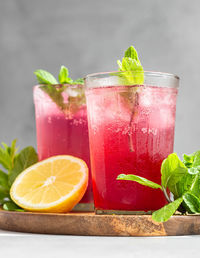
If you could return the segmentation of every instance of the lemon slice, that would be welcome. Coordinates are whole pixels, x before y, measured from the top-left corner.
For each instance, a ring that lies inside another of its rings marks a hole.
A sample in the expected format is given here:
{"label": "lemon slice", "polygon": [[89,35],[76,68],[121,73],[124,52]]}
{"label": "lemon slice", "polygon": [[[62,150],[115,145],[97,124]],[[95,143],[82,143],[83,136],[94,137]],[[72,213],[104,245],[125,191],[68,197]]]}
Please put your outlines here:
{"label": "lemon slice", "polygon": [[14,182],[11,188],[10,194],[13,201],[21,207],[25,209],[30,211],[49,212],[67,212],[71,210],[82,198],[87,188],[88,180],[88,168],[85,162],[78,158],[72,156],[64,155],[59,156],[55,156],[39,162],[28,168],[19,175]]}

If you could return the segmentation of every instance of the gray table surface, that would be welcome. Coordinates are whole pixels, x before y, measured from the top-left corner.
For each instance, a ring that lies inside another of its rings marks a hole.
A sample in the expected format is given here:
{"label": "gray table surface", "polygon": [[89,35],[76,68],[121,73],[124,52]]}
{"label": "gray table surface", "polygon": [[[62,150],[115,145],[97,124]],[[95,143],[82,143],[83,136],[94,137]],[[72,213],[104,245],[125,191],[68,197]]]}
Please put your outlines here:
{"label": "gray table surface", "polygon": [[92,257],[96,258],[100,257],[102,258],[106,257],[113,258],[122,257],[127,258],[131,257],[147,258],[156,257],[167,258],[200,257],[200,236],[184,236],[162,237],[97,237],[75,236],[30,234],[13,232],[0,230],[0,257],[4,257],[8,258],[12,257],[29,258],[36,257],[47,258],[59,258],[59,254],[65,257],[73,258],[80,257]]}

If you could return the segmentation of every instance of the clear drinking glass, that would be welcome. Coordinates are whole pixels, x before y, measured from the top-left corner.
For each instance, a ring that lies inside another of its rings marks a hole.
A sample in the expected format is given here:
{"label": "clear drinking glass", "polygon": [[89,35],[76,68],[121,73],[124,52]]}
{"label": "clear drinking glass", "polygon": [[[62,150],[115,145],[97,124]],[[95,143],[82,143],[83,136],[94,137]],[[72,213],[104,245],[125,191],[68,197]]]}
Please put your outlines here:
{"label": "clear drinking glass", "polygon": [[86,78],[86,94],[88,117],[90,148],[90,152],[93,186],[94,202],[97,213],[107,213],[127,211],[135,213],[138,211],[149,212],[160,208],[167,203],[162,192],[158,189],[152,189],[134,182],[128,181],[116,181],[117,176],[122,173],[127,174],[135,174],[146,178],[160,184],[161,175],[160,170],[162,161],[173,151],[176,104],[176,99],[179,83],[179,78],[172,74],[153,72],[144,72],[144,82],[142,85],[132,85],[128,83],[126,78],[133,76],[136,80],[138,76],[143,76],[141,73],[127,72],[114,72],[110,73],[103,73],[88,75]]}
{"label": "clear drinking glass", "polygon": [[76,206],[76,210],[93,210],[93,198],[91,178],[90,160],[89,147],[87,113],[85,97],[85,90],[83,85],[38,85],[34,87],[34,98],[36,122],[37,140],[37,145],[39,157],[39,161],[55,155],[72,155],[82,159],[88,164],[90,176],[89,175],[88,189],[80,203]]}

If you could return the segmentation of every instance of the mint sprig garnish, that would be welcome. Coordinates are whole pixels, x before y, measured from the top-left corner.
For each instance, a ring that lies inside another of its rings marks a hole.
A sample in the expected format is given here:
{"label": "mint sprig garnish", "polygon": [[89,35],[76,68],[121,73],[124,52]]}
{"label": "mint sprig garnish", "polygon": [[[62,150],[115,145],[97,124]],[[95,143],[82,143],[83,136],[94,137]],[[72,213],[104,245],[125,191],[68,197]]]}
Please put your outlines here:
{"label": "mint sprig garnish", "polygon": [[[171,154],[162,162],[161,171],[161,185],[153,182],[145,178],[130,174],[131,175],[127,175],[121,174],[117,177],[117,180],[130,180],[152,188],[157,188],[163,191],[163,195],[164,194],[169,203],[162,208],[152,213],[152,219],[158,222],[163,222],[168,220],[177,210],[183,214],[187,213],[192,214],[200,214],[200,150],[189,155],[183,155],[183,161],[180,160],[176,153]],[[173,194],[174,200],[171,200],[168,194],[168,190]]]}
{"label": "mint sprig garnish", "polygon": [[[119,84],[124,85],[131,85],[129,86],[138,85],[142,85],[144,82],[144,71],[139,59],[136,49],[132,46],[130,46],[125,52],[121,62],[119,59],[117,62],[119,67],[119,71],[123,72],[122,73],[118,73],[119,80]],[[125,91],[120,93],[120,96],[121,95],[125,105],[130,109],[131,113],[129,125],[130,131],[128,135],[129,147],[130,152],[134,152],[134,148],[132,136],[132,131],[131,131],[133,120],[137,113],[137,108],[139,100],[139,91],[139,87],[129,87],[125,89]]]}
{"label": "mint sprig garnish", "polygon": [[73,89],[73,90],[78,92],[79,96],[79,98],[72,97],[69,94],[68,103],[65,103],[62,93],[66,90],[69,85],[84,84],[84,79],[80,78],[73,80],[69,77],[69,73],[68,69],[64,66],[61,66],[58,77],[58,82],[52,74],[44,70],[36,70],[34,73],[38,79],[38,83],[41,84],[40,89],[43,90],[60,109],[62,112],[68,115],[71,108],[73,111],[77,110],[79,106],[83,104],[84,101],[85,103],[85,98],[83,90]]}
{"label": "mint sprig garnish", "polygon": [[121,62],[119,59],[117,62],[119,67],[119,71],[124,72],[119,76],[124,80],[123,84],[124,83],[128,85],[139,85],[143,84],[144,80],[144,71],[138,56],[136,49],[132,46],[130,46],[125,52]]}
{"label": "mint sprig garnish", "polygon": [[52,74],[44,70],[40,69],[35,71],[34,73],[36,76],[39,84],[51,85],[62,84],[84,84],[84,80],[82,78],[76,79],[78,80],[73,80],[69,77],[69,73],[68,69],[64,66],[62,65],[60,69],[60,71],[58,77],[58,82],[56,79]]}
{"label": "mint sprig garnish", "polygon": [[60,84],[69,84],[73,83],[73,80],[69,77],[69,73],[67,68],[65,66],[61,66],[61,68],[58,76]]}
{"label": "mint sprig garnish", "polygon": [[69,77],[69,73],[67,68],[65,66],[61,66],[60,73],[59,71],[59,76],[58,76],[60,84],[73,84],[71,85],[78,84],[84,84],[84,80],[83,78],[79,78],[75,80],[73,80]]}
{"label": "mint sprig garnish", "polygon": [[18,153],[18,149],[16,146],[16,140],[12,140],[11,147],[4,143],[0,147],[0,165],[2,166],[2,170],[0,170],[0,205],[4,206],[2,208],[6,210],[25,211],[22,209],[13,202],[10,197],[10,188],[16,177],[24,170],[30,166],[38,162],[38,156],[35,150],[32,146],[29,146],[23,149],[19,152]]}

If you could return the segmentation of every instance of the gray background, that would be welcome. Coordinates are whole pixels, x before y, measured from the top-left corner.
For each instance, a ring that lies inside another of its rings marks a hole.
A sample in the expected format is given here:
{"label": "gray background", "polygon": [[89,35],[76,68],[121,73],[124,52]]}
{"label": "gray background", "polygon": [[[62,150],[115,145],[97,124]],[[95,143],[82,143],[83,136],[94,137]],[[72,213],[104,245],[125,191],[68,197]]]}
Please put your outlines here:
{"label": "gray background", "polygon": [[175,150],[180,154],[184,152],[189,153],[200,148],[200,121],[199,117],[200,71],[200,1],[176,0],[97,0],[0,0],[0,141],[10,142],[13,138],[18,138],[18,144],[22,147],[30,144],[36,146],[34,111],[32,96],[32,87],[36,82],[33,71],[39,68],[43,68],[57,75],[60,64],[64,64],[70,69],[72,78],[79,77],[89,73],[113,70],[117,68],[116,60],[122,56],[125,49],[132,44],[136,47],[145,70],[154,70],[178,74],[181,78],[181,84],[177,106],[177,116],[175,142]]}

